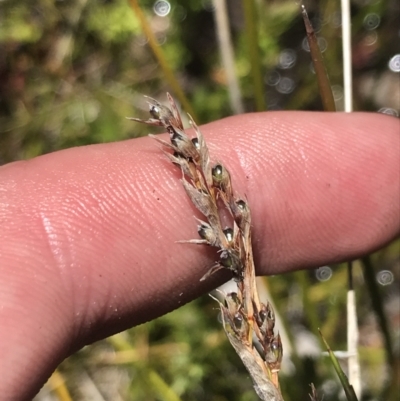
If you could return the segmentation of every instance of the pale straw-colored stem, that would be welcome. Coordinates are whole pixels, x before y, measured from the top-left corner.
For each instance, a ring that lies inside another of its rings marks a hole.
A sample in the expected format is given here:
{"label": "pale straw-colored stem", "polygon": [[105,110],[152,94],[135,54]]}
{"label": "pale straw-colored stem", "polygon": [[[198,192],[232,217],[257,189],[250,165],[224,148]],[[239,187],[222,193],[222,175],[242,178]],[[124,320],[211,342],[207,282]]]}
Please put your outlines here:
{"label": "pale straw-colored stem", "polygon": [[358,351],[359,329],[358,331],[357,314],[355,292],[353,288],[353,276],[352,262],[349,262],[348,267],[348,273],[349,287],[347,295],[347,338],[348,370],[348,374],[349,382],[353,387],[356,396],[360,399],[362,390],[361,381],[361,376]]}
{"label": "pale straw-colored stem", "polygon": [[235,69],[234,55],[230,32],[227,11],[225,0],[213,0],[214,8],[214,16],[221,57],[222,65],[226,74],[228,90],[231,108],[234,114],[240,114],[244,112],[240,89]]}
{"label": "pale straw-colored stem", "polygon": [[350,7],[350,0],[341,0],[342,29],[342,41],[343,63],[344,89],[344,112],[352,112],[353,110],[352,78],[352,61],[351,38],[351,30]]}
{"label": "pale straw-colored stem", "polygon": [[[361,398],[362,389],[361,382],[361,376],[358,351],[358,340],[359,336],[357,320],[357,314],[355,296],[355,292],[351,285],[347,295],[347,336],[348,358],[348,369],[349,381],[353,388],[358,398]],[[343,73],[344,80],[343,84],[344,88],[344,112],[353,112],[352,70],[351,26],[350,0],[341,0],[342,30]],[[349,269],[349,281],[352,282],[352,268],[350,262]]]}

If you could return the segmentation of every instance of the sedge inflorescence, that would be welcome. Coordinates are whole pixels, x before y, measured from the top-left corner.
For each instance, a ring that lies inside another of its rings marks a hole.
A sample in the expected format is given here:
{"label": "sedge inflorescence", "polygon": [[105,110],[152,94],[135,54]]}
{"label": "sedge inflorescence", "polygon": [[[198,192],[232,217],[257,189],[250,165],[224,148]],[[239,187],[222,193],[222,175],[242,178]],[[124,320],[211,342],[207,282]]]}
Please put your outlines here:
{"label": "sedge inflorescence", "polygon": [[[165,128],[170,136],[170,143],[155,137],[166,149],[165,153],[172,163],[180,167],[183,174],[182,183],[185,190],[194,205],[203,215],[203,219],[198,219],[198,232],[200,238],[180,242],[209,245],[218,249],[216,262],[202,278],[203,281],[220,269],[230,270],[237,284],[237,291],[222,295],[223,303],[219,301],[225,333],[252,377],[257,394],[263,400],[282,401],[277,375],[279,371],[282,358],[282,346],[279,334],[274,335],[275,316],[270,302],[262,303],[259,298],[256,285],[254,264],[251,240],[251,215],[249,206],[246,200],[234,195],[230,174],[222,163],[212,163],[207,145],[199,128],[189,115],[189,119],[196,135],[193,139],[185,133],[179,111],[172,97],[167,93],[170,109],[154,99],[148,98],[151,118],[144,120],[136,118],[128,118],[135,121]],[[223,225],[223,217],[227,210],[230,223],[227,227]]]}

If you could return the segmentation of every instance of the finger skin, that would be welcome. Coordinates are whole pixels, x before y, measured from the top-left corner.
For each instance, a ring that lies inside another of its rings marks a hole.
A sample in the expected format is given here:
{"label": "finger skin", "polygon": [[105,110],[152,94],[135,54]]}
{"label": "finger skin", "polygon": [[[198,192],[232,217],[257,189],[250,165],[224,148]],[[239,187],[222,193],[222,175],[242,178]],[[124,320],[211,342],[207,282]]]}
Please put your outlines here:
{"label": "finger skin", "polygon": [[[170,311],[223,282],[230,274],[217,274],[204,282],[198,282],[213,263],[216,254],[209,248],[175,243],[183,239],[197,238],[195,215],[199,217],[179,182],[181,173],[167,161],[156,142],[148,137],[123,142],[75,148],[0,167],[0,337],[0,392],[9,400],[31,399],[61,359],[85,344]],[[249,201],[253,218],[253,240],[259,274],[278,273],[352,259],[379,248],[399,234],[399,160],[400,148],[398,119],[376,114],[342,114],[287,112],[270,112],[232,117],[202,127],[213,160],[223,162],[232,174],[235,192]]]}

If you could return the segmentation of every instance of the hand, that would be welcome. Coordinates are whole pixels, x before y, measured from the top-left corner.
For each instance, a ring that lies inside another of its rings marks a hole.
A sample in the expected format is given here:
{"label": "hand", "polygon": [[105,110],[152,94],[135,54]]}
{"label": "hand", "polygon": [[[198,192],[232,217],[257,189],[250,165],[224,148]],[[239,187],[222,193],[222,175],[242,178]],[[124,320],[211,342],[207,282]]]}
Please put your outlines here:
{"label": "hand", "polygon": [[[163,155],[155,141],[148,137],[129,141],[70,149],[0,167],[0,394],[7,400],[30,399],[64,358],[86,344],[166,313],[220,284],[229,277],[228,273],[215,274],[203,283],[198,281],[213,263],[215,255],[210,248],[175,243],[183,239],[197,238],[195,212],[179,181],[181,174]],[[252,211],[255,258],[260,274],[279,273],[357,258],[382,246],[398,234],[400,217],[399,161],[400,137],[398,120],[384,115],[363,113],[341,114],[294,112],[270,112],[232,117],[202,127],[213,159],[222,161],[230,171],[236,193],[247,197]]]}

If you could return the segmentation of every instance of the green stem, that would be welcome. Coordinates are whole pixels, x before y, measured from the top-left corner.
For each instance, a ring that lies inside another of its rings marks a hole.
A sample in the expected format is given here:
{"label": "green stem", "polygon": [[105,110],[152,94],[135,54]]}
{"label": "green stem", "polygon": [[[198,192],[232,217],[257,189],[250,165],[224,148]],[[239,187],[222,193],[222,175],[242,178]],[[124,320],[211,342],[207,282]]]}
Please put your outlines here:
{"label": "green stem", "polygon": [[193,109],[190,103],[182,90],[180,85],[168,63],[165,57],[164,53],[159,45],[155,36],[145,16],[142,11],[140,6],[137,0],[130,0],[130,4],[132,9],[136,15],[139,19],[142,29],[147,38],[154,55],[163,71],[166,78],[172,90],[175,95],[179,100],[186,112],[188,112],[197,123],[199,122]]}
{"label": "green stem", "polygon": [[382,300],[380,292],[377,284],[375,278],[374,270],[369,255],[361,259],[362,262],[365,280],[370,297],[373,309],[378,318],[379,326],[384,338],[387,359],[387,363],[392,367],[394,363],[394,358],[393,349],[387,320],[384,312]]}
{"label": "green stem", "polygon": [[323,342],[329,354],[331,361],[338,376],[345,392],[347,400],[350,401],[358,401],[357,397],[353,388],[350,384],[348,379],[346,375],[344,373],[335,355],[329,346],[322,334],[320,330],[319,331],[320,335]]}
{"label": "green stem", "polygon": [[251,75],[253,83],[254,94],[256,105],[256,111],[262,111],[266,110],[266,106],[264,86],[258,43],[258,23],[256,9],[254,0],[242,0],[245,19],[245,26],[247,37],[247,41],[251,66]]}

